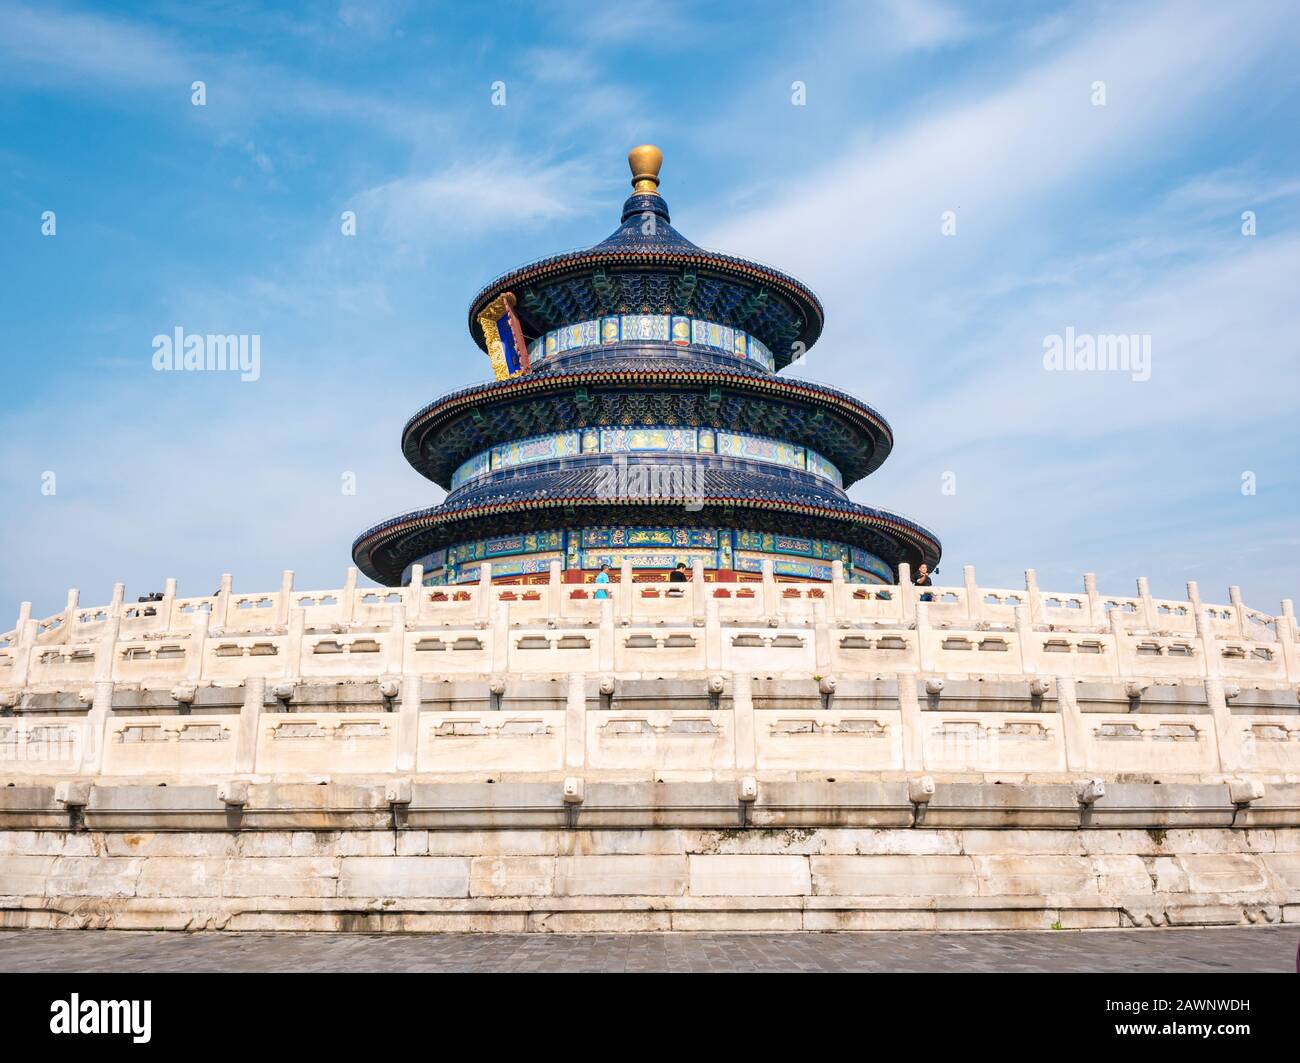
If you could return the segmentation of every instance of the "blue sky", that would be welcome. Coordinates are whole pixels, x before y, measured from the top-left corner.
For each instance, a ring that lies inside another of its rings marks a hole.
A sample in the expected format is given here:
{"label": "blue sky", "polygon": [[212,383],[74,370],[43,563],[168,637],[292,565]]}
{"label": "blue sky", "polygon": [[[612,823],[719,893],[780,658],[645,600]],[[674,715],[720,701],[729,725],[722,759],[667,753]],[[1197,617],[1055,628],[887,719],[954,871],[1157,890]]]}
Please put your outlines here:
{"label": "blue sky", "polygon": [[[408,415],[443,391],[491,376],[464,329],[468,300],[487,279],[534,257],[598,241],[614,228],[627,187],[626,149],[649,140],[665,149],[662,189],[677,226],[695,242],[768,261],[809,282],[826,304],[827,331],[795,372],[853,391],[883,412],[896,432],[895,454],[851,496],[905,512],[940,534],[945,583],[973,563],[983,585],[1019,587],[1029,566],[1047,589],[1073,589],[1087,570],[1117,594],[1148,574],[1156,596],[1181,596],[1190,578],[1214,601],[1236,582],[1258,609],[1299,593],[1300,168],[1297,4],[948,4],[941,1],[498,5],[306,4],[269,13],[252,4],[31,5],[0,2],[0,314],[4,383],[0,391],[0,613],[31,599],[39,616],[58,610],[70,585],[100,603],[120,579],[133,599],[178,576],[182,593],[208,594],[228,571],[241,589],[271,589],[289,567],[303,588],[340,585],[354,535],[390,513],[436,502],[442,493],[405,465],[397,440]],[[261,335],[261,379],[152,370],[152,338],[176,329]],[[1044,371],[1044,337],[1075,333],[1150,335],[1152,375]],[[339,232],[346,210],[357,213],[356,237]],[[491,105],[494,81],[506,82],[506,107]],[[193,81],[206,83],[206,106],[191,105]],[[43,212],[55,211],[56,235],[41,235]],[[1242,234],[1242,212],[1255,212],[1257,235]],[[792,82],[806,84],[806,105],[792,105]]]}

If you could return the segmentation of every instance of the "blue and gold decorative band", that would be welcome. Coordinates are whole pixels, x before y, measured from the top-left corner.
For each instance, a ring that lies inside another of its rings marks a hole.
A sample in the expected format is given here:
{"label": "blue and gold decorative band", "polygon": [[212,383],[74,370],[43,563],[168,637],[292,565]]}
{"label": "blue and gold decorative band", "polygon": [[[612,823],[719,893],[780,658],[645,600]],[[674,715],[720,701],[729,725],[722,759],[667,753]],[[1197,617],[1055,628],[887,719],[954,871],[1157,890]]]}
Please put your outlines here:
{"label": "blue and gold decorative band", "polygon": [[677,315],[630,314],[626,315],[611,315],[566,326],[551,331],[533,342],[529,349],[533,360],[537,361],[568,350],[629,340],[641,340],[710,347],[724,351],[739,359],[752,361],[771,371],[775,369],[774,358],[770,350],[758,339],[742,330],[708,321]]}
{"label": "blue and gold decorative band", "polygon": [[842,487],[842,475],[836,466],[813,449],[774,439],[708,428],[649,426],[645,427],[591,428],[538,436],[504,443],[475,455],[460,465],[451,478],[452,491],[471,480],[495,471],[533,463],[599,453],[680,453],[713,455],[769,463],[812,474]]}
{"label": "blue and gold decorative band", "polygon": [[670,570],[680,561],[702,560],[706,569],[730,568],[749,573],[761,572],[763,560],[772,559],[777,576],[830,580],[834,560],[843,562],[847,578],[854,582],[892,583],[894,571],[879,557],[861,549],[832,541],[745,530],[710,528],[619,527],[572,530],[549,530],[464,543],[420,557],[426,585],[441,585],[478,581],[483,561],[492,561],[494,578],[547,572],[552,561],[559,560],[563,567],[593,569],[604,563],[617,567],[627,557],[636,568]]}
{"label": "blue and gold decorative band", "polygon": [[478,323],[483,333],[489,357],[496,379],[505,379],[528,371],[530,363],[530,352],[524,340],[519,320],[514,311],[516,299],[513,293],[507,292],[490,303],[478,316]]}

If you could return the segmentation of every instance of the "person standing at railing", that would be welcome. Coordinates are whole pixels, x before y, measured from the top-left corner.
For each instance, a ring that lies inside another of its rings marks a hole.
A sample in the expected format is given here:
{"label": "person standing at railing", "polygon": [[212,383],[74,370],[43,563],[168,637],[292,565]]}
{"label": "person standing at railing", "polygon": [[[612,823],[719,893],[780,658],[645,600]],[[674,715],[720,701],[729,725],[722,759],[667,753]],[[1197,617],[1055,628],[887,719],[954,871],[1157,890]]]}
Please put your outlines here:
{"label": "person standing at railing", "polygon": [[[599,585],[603,584],[607,586],[610,582],[608,563],[601,563],[600,570],[594,582]],[[606,599],[609,597],[607,589],[603,586],[599,586],[595,592],[594,598],[599,599]]]}
{"label": "person standing at railing", "polygon": [[[914,586],[921,587],[933,587],[932,581],[927,564],[921,563],[913,580]],[[923,602],[932,602],[934,598],[931,592],[922,593],[919,600]]]}
{"label": "person standing at railing", "polygon": [[[670,574],[669,582],[675,584],[681,584],[689,582],[689,579],[685,562],[678,562]],[[684,593],[683,587],[669,588],[668,595],[671,597],[681,597]]]}

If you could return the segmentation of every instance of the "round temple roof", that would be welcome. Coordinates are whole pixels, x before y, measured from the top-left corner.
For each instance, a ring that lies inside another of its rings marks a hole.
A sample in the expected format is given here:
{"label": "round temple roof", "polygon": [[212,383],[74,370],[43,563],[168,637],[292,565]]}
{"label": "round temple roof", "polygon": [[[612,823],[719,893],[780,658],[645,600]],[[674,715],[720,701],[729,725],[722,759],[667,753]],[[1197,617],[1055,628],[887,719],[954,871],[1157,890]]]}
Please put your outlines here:
{"label": "round temple roof", "polygon": [[628,153],[635,191],[624,203],[619,227],[608,238],[589,248],[555,255],[508,272],[484,287],[472,300],[468,317],[470,334],[483,351],[488,346],[477,319],[486,306],[509,291],[518,297],[516,309],[527,341],[553,329],[609,314],[682,314],[741,329],[758,337],[774,354],[778,370],[789,364],[799,343],[805,351],[815,343],[823,328],[823,309],[815,294],[798,280],[771,267],[742,258],[700,248],[674,230],[666,202],[657,190],[662,154],[653,145],[643,145]]}

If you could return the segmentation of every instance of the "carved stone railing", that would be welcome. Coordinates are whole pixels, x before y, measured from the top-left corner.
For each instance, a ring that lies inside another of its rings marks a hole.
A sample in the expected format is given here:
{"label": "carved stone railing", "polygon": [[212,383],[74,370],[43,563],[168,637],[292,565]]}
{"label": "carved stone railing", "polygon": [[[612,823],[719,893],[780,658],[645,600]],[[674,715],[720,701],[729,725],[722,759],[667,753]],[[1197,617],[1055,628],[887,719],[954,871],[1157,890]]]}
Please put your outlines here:
{"label": "carved stone railing", "polygon": [[1193,583],[1186,601],[1152,599],[1143,579],[1134,597],[1100,595],[1090,575],[1081,594],[1041,592],[1031,570],[1024,589],[979,588],[969,567],[960,586],[911,587],[850,584],[837,564],[832,583],[777,583],[769,563],[755,583],[706,583],[699,565],[688,583],[636,582],[625,565],[599,600],[592,585],[565,584],[557,564],[544,585],[493,585],[488,564],[478,584],[459,587],[362,588],[353,569],[341,589],[298,591],[288,571],[276,592],[236,593],[227,575],[214,596],[179,599],[170,580],[160,601],[127,604],[120,584],[107,606],[84,608],[73,590],[62,613],[36,620],[24,604],[14,629],[0,638],[0,779],[97,774],[197,778],[218,775],[585,773],[651,772],[692,778],[807,771],[1059,776],[1259,777],[1300,781],[1300,659],[1292,604],[1273,617],[1246,607],[1233,587],[1229,605],[1203,604]]}

